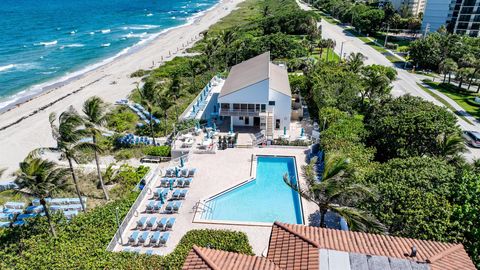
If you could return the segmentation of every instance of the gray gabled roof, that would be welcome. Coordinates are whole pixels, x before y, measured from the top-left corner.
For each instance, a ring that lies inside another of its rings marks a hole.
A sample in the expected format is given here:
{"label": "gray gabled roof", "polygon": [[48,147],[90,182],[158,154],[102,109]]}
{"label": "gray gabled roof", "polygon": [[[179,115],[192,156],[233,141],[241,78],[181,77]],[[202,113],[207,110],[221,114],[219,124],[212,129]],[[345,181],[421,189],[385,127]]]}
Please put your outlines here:
{"label": "gray gabled roof", "polygon": [[290,86],[288,80],[288,75],[287,71],[271,63],[270,62],[270,51],[262,54],[233,66],[218,97],[222,97],[240,90],[251,85],[258,83],[267,79],[270,79],[270,88],[287,95],[291,96]]}

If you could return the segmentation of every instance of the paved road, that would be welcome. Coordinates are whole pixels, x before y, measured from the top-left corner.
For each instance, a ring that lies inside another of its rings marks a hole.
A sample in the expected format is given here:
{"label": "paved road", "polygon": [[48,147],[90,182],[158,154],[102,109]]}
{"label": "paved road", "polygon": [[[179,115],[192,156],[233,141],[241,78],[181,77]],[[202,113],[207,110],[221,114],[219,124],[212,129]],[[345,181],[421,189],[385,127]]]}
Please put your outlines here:
{"label": "paved road", "polygon": [[[365,64],[377,64],[394,67],[398,73],[397,80],[393,83],[392,96],[399,96],[407,94],[420,97],[433,103],[440,106],[445,106],[440,102],[438,101],[418,86],[417,83],[420,83],[424,76],[412,74],[400,67],[397,67],[386,58],[385,56],[350,33],[346,32],[345,29],[337,25],[332,24],[324,20],[322,20],[320,24],[322,28],[322,38],[329,38],[336,41],[335,51],[336,51],[338,55],[348,55],[351,53],[355,53],[360,52],[367,57]],[[457,116],[459,126],[464,130],[476,130],[480,132],[480,124],[477,120],[473,126]],[[470,148],[469,146],[469,151],[465,155],[467,159],[471,160],[480,158],[480,149]],[[311,8],[305,4],[297,0],[297,2],[302,9],[307,10],[311,10]],[[445,100],[449,97],[442,96]],[[461,109],[455,102],[457,108]]]}

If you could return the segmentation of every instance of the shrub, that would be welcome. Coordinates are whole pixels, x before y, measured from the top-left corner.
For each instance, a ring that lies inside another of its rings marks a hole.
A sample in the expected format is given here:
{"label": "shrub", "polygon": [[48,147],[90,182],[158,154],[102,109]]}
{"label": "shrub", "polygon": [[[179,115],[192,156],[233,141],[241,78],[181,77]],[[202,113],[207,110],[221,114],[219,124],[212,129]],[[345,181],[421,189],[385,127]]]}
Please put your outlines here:
{"label": "shrub", "polygon": [[170,146],[151,146],[143,149],[143,153],[146,155],[153,156],[167,157],[170,156],[171,150]]}
{"label": "shrub", "polygon": [[223,230],[202,229],[204,230],[191,230],[184,235],[173,252],[165,257],[164,266],[167,269],[181,269],[187,255],[194,245],[232,252],[241,253],[249,255],[254,255],[252,248],[249,243],[247,236],[242,232]]}
{"label": "shrub", "polygon": [[117,132],[122,132],[129,131],[131,132],[135,130],[136,123],[138,123],[139,119],[137,115],[127,108],[122,106],[123,107],[118,107],[108,114],[107,119],[107,127]]}
{"label": "shrub", "polygon": [[388,49],[397,50],[398,48],[398,44],[387,42],[386,47]]}
{"label": "shrub", "polygon": [[141,69],[138,70],[134,72],[130,75],[131,78],[140,77],[142,77],[150,73],[150,71]]}

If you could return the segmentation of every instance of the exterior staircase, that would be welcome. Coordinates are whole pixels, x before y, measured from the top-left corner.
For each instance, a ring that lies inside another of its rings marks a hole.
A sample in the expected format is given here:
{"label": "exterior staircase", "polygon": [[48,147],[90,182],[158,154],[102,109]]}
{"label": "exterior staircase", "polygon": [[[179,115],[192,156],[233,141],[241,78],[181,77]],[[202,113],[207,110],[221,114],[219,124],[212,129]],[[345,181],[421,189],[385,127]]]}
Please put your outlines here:
{"label": "exterior staircase", "polygon": [[274,126],[273,113],[268,112],[267,114],[266,125],[266,137],[272,139],[273,137]]}

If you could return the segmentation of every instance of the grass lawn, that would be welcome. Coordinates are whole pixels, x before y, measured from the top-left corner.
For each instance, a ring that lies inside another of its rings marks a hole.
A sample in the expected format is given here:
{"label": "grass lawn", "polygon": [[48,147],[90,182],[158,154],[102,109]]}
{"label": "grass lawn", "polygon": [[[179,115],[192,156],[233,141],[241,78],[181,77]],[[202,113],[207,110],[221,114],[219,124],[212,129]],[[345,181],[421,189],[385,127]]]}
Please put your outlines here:
{"label": "grass lawn", "polygon": [[[410,43],[413,41],[409,40],[396,40],[394,39],[396,38],[388,36],[390,37],[387,39],[388,43],[398,44],[397,52],[404,52],[408,51]],[[375,35],[375,38],[383,43],[384,43],[385,39],[385,33],[380,32]]]}
{"label": "grass lawn", "polygon": [[318,60],[320,60],[320,59],[324,61],[326,60],[330,61],[337,62],[340,60],[340,56],[332,50],[329,51],[328,54],[326,49],[323,50],[321,57],[319,55],[319,49],[316,49],[311,57],[313,57]]}
{"label": "grass lawn", "polygon": [[[452,106],[445,100],[441,97],[433,92],[429,89],[423,86],[422,84],[418,83],[417,84],[417,85],[430,95],[440,102],[453,112],[455,113],[456,111],[456,109]],[[473,125],[473,123],[463,116],[459,114],[457,114],[458,116],[468,123]]]}
{"label": "grass lawn", "polygon": [[429,80],[424,80],[425,83],[435,89],[441,92],[456,102],[460,106],[468,113],[473,116],[480,119],[480,105],[478,106],[473,105],[473,100],[476,96],[480,96],[479,94],[472,92],[471,93],[461,92],[455,89],[454,90],[454,86],[450,86],[443,84],[439,82],[433,82]]}

